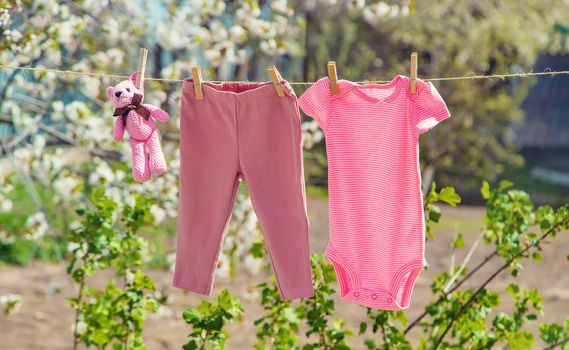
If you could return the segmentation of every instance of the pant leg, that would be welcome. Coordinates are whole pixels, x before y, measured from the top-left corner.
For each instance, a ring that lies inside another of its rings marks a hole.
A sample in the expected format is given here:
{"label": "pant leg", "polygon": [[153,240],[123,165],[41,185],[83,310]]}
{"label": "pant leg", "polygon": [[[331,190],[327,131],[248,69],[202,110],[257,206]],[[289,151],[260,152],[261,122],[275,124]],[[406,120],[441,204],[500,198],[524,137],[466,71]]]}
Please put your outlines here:
{"label": "pant leg", "polygon": [[239,102],[237,109],[240,165],[247,184],[253,205],[263,230],[266,244],[281,294],[285,300],[313,296],[308,229],[303,171],[300,119],[295,96],[278,97],[276,94]]}
{"label": "pant leg", "polygon": [[215,273],[225,231],[230,218],[238,184],[238,168],[236,127],[234,109],[234,101],[230,99],[213,101],[207,99],[197,100],[183,91],[181,100],[180,141],[180,185],[176,259],[173,286],[208,296],[211,295]]}

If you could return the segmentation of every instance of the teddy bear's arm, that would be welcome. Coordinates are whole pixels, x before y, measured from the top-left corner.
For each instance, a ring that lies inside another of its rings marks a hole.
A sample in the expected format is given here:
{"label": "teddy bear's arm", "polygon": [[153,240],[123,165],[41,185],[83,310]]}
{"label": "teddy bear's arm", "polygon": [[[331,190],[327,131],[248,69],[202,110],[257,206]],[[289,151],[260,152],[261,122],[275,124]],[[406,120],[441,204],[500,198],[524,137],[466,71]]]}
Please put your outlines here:
{"label": "teddy bear's arm", "polygon": [[125,129],[122,118],[120,115],[116,120],[113,132],[113,139],[118,142],[119,140],[120,142],[123,138]]}
{"label": "teddy bear's arm", "polygon": [[161,122],[166,122],[169,120],[169,116],[167,112],[155,106],[147,104],[143,104],[144,107],[149,111],[152,117]]}

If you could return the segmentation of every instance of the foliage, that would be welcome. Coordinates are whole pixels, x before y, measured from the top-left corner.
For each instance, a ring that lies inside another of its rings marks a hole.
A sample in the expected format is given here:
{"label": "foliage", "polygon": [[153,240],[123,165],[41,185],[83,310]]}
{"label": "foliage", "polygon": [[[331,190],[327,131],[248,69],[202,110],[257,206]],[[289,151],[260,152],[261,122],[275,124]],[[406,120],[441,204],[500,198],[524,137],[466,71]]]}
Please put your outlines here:
{"label": "foliage", "polygon": [[[332,297],[336,290],[330,285],[337,279],[332,265],[326,262],[324,256],[320,254],[312,254],[311,259],[313,282],[314,296],[302,299],[299,307],[292,307],[291,301],[282,299],[279,293],[274,276],[270,277],[269,281],[257,285],[262,294],[261,303],[267,314],[256,320],[254,324],[258,326],[257,334],[258,342],[254,349],[302,349],[306,350],[319,349],[352,349],[345,343],[345,337],[354,334],[345,328],[344,321],[340,319],[328,320],[332,315],[335,307]],[[301,347],[298,343],[298,333],[301,320],[305,320],[306,330],[305,335],[309,341]]]}
{"label": "foliage", "polygon": [[562,325],[558,324],[551,324],[545,323],[540,325],[540,336],[543,341],[547,344],[549,349],[559,348],[565,350],[569,349],[569,319],[568,317]]}
{"label": "foliage", "polygon": [[255,320],[254,323],[257,327],[257,334],[258,341],[255,345],[255,349],[260,350],[269,348],[276,349],[297,349],[298,337],[295,335],[298,333],[300,320],[298,313],[292,306],[290,300],[283,300],[280,296],[274,275],[271,275],[268,281],[255,286],[261,290],[261,298],[260,303],[266,313],[261,317]]}
{"label": "foliage", "polygon": [[436,183],[433,182],[430,191],[426,197],[424,205],[426,216],[426,237],[432,239],[436,239],[432,229],[432,224],[438,223],[441,217],[441,208],[433,203],[442,202],[452,206],[455,206],[461,202],[461,198],[455,191],[454,187],[443,187],[438,193],[436,190]]}
{"label": "foliage", "polygon": [[[153,76],[178,79],[186,75],[191,63],[203,63],[207,78],[265,80],[265,66],[276,62],[290,80],[313,80],[323,74],[326,60],[337,59],[341,77],[356,80],[381,78],[407,72],[409,51],[420,51],[419,73],[422,77],[501,73],[530,67],[537,53],[545,49],[563,54],[568,48],[550,45],[551,24],[568,22],[567,11],[551,11],[565,7],[561,0],[512,2],[472,1],[413,2],[353,1],[257,1],[253,0],[184,2],[169,0],[158,11],[149,1],[0,1],[0,62],[5,65],[43,67],[84,72],[130,73],[136,65],[138,47],[149,47],[148,73]],[[0,155],[9,163],[0,176],[0,257],[9,264],[25,264],[36,256],[62,260],[66,246],[71,254],[69,273],[79,285],[79,295],[70,302],[77,312],[74,341],[101,347],[144,348],[140,335],[146,314],[158,306],[152,281],[139,269],[147,262],[147,243],[139,237],[141,225],[148,229],[164,222],[171,223],[177,213],[179,161],[177,146],[178,119],[161,129],[169,172],[147,184],[132,183],[127,165],[128,143],[112,144],[112,106],[101,103],[104,87],[113,83],[113,78],[7,70],[0,74],[0,132],[12,135],[1,139]],[[505,269],[518,278],[527,259],[542,261],[541,246],[567,227],[567,206],[555,209],[546,206],[535,208],[526,193],[510,189],[507,181],[494,189],[485,183],[481,191],[488,203],[482,239],[495,250],[471,268],[462,265],[436,276],[431,287],[433,300],[419,317],[407,323],[402,313],[367,310],[358,332],[366,336],[365,348],[408,348],[409,332],[420,332],[418,348],[529,348],[535,339],[524,327],[542,314],[540,293],[510,283],[506,290],[516,309],[510,313],[495,313],[501,302],[498,292],[486,288]],[[509,126],[521,118],[517,105],[525,93],[527,83],[483,80],[445,82],[438,86],[454,117],[421,138],[423,162],[437,169],[437,182],[464,186],[484,178],[492,179],[501,169],[499,162],[519,163]],[[257,320],[257,348],[346,348],[353,336],[342,320],[333,319],[333,269],[321,256],[312,257],[315,280],[315,297],[304,299],[298,307],[279,298],[273,278],[260,286],[265,315]],[[216,277],[230,277],[239,262],[255,273],[263,267],[263,246],[250,202],[240,192]],[[225,325],[242,313],[236,300],[226,293],[217,303],[186,313],[193,327],[196,346],[223,346],[226,339]],[[313,120],[302,124],[305,149],[315,146],[315,151],[305,153],[312,173],[322,177],[326,169],[321,134]],[[425,201],[427,234],[430,240],[435,240],[433,224],[442,220],[436,201],[456,205],[460,199],[453,189],[433,186]],[[149,80],[145,100],[176,114],[180,86]],[[539,336],[548,346],[567,347],[569,320],[563,325],[542,323]],[[502,264],[478,286],[464,287],[490,260]],[[90,287],[88,277],[103,270],[116,273],[102,290]],[[19,304],[17,296],[0,297],[0,303],[11,311]],[[464,240],[458,234],[453,248],[464,249]],[[299,345],[302,327],[307,329],[305,345]],[[70,208],[78,208],[82,218],[79,222]],[[172,260],[158,256],[163,266]]]}
{"label": "foliage", "polygon": [[[491,189],[485,181],[480,192],[487,201],[483,235],[486,243],[494,245],[495,251],[487,256],[469,272],[466,268],[457,267],[451,276],[447,271],[436,276],[431,288],[437,300],[427,306],[425,312],[406,329],[406,333],[419,323],[428,337],[421,339],[421,345],[426,348],[490,348],[497,345],[520,349],[530,348],[534,342],[533,335],[522,328],[525,323],[533,321],[537,318],[537,313],[542,313],[541,296],[537,290],[526,291],[515,284],[510,284],[505,290],[513,297],[516,309],[512,314],[499,313],[492,319],[492,327],[487,328],[487,321],[493,311],[500,303],[499,293],[487,289],[487,285],[503,271],[507,269],[512,269],[512,276],[517,277],[523,267],[521,261],[530,257],[539,257],[539,244],[548,239],[554,237],[556,233],[569,227],[569,214],[567,205],[555,211],[547,206],[534,209],[526,193],[516,190],[507,190],[512,184],[504,180],[497,188]],[[491,260],[499,256],[505,261],[477,287],[460,291],[461,286]],[[535,218],[543,218],[547,212],[547,224],[542,225],[540,235],[530,231],[530,226],[536,223]],[[455,342],[446,341],[446,337],[449,332]]]}
{"label": "foliage", "polygon": [[[364,344],[368,349],[389,349],[393,348],[402,349],[411,349],[411,346],[404,333],[394,322],[395,320],[399,322],[401,326],[406,327],[407,319],[403,311],[390,311],[374,310],[370,308],[367,308],[367,314],[368,318],[371,322],[371,331],[374,335],[378,333],[381,334],[382,347],[375,337],[365,339]],[[368,328],[368,322],[360,322],[359,334],[364,334]]]}
{"label": "foliage", "polygon": [[[409,323],[403,311],[384,311],[366,308],[366,316],[359,326],[358,334],[364,335],[364,347],[368,349],[481,349],[495,348],[530,349],[535,345],[534,335],[526,328],[527,324],[534,322],[544,313],[541,295],[537,289],[527,290],[512,282],[503,290],[511,299],[514,309],[510,312],[504,312],[501,307],[500,291],[488,289],[488,285],[505,270],[510,269],[513,277],[518,277],[524,260],[531,259],[540,262],[539,246],[553,238],[558,232],[569,229],[569,207],[565,206],[554,210],[546,206],[534,209],[529,197],[522,191],[511,189],[511,183],[504,181],[495,189],[484,183],[481,192],[487,203],[482,235],[486,243],[494,247],[495,251],[484,259],[470,271],[464,266],[455,268],[452,274],[445,271],[435,277],[431,289],[435,300],[427,305],[424,312]],[[343,319],[333,317],[335,306],[331,296],[336,292],[331,284],[337,280],[333,266],[326,261],[323,255],[316,254],[311,257],[314,280],[314,297],[300,299],[300,305],[295,307],[290,301],[281,299],[274,276],[256,287],[261,290],[261,304],[265,311],[264,315],[256,320],[258,341],[255,349],[352,349],[348,338],[355,333],[346,327]],[[440,215],[435,202],[443,202],[456,206],[461,200],[453,188],[444,187],[439,192],[434,184],[425,201],[427,227],[439,221]],[[540,324],[540,337],[548,346],[567,348],[569,318],[564,325],[544,323]],[[462,287],[491,260],[498,257],[504,261],[478,285],[468,288]],[[420,327],[419,342],[414,346],[408,335]],[[299,337],[301,326],[306,328],[304,344]],[[536,223],[540,226],[540,234],[534,233],[530,230]],[[454,242],[455,249],[462,249],[465,245]]]}
{"label": "foliage", "polygon": [[225,288],[219,295],[215,303],[211,303],[207,301],[202,301],[197,309],[189,309],[183,312],[183,319],[192,327],[192,331],[188,336],[190,339],[182,348],[188,350],[199,349],[226,349],[225,341],[229,338],[229,334],[224,329],[227,322],[235,319],[242,315],[243,311],[243,307],[238,299],[232,296]]}
{"label": "foliage", "polygon": [[[141,269],[144,264],[147,246],[147,242],[136,234],[142,226],[153,221],[150,212],[151,200],[136,196],[134,206],[126,205],[120,209],[113,200],[105,196],[103,190],[95,190],[92,199],[95,210],[78,209],[77,213],[83,217],[80,227],[69,233],[68,240],[73,247],[67,271],[79,287],[78,297],[70,299],[71,306],[76,310],[75,329],[75,349],[80,342],[102,348],[110,346],[114,349],[146,349],[142,337],[142,328],[148,312],[156,311],[160,302],[153,294],[155,287],[154,283]],[[89,286],[88,277],[98,272],[110,269],[115,270],[115,277],[121,280],[122,285],[118,286],[115,278],[109,279],[106,287],[101,290]]]}
{"label": "foliage", "polygon": [[351,349],[345,342],[345,337],[354,334],[350,331],[345,329],[343,320],[339,319],[327,320],[332,316],[335,305],[332,296],[336,291],[329,285],[336,280],[336,275],[333,266],[325,261],[324,256],[320,255],[313,255],[311,259],[313,278],[314,297],[305,298],[303,303],[298,309],[300,317],[305,318],[307,327],[306,336],[309,337],[312,335],[316,336],[315,341],[310,342],[303,346],[303,350],[324,349],[333,349],[340,350]]}

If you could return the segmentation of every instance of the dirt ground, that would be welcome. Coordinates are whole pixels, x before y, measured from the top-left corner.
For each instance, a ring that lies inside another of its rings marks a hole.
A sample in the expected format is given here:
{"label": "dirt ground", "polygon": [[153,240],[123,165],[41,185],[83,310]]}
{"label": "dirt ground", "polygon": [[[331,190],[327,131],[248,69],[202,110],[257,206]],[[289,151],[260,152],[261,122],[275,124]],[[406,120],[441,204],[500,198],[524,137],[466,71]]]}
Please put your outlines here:
{"label": "dirt ground", "polygon": [[[9,267],[0,270],[0,294],[11,293],[23,295],[23,303],[18,313],[8,316],[0,315],[0,349],[18,350],[23,349],[70,349],[72,341],[72,326],[73,312],[66,299],[76,294],[75,286],[65,272],[64,266],[40,262],[36,262],[24,267]],[[479,207],[443,208],[443,224],[436,227],[437,240],[428,242],[426,250],[429,269],[421,274],[414,289],[411,306],[406,312],[409,319],[416,317],[430,300],[429,286],[433,275],[449,269],[452,253],[449,245],[457,229],[465,235],[466,248],[456,253],[455,260],[458,265],[478,236],[484,211]],[[545,314],[537,320],[549,322],[562,322],[569,314],[569,276],[566,272],[569,266],[565,258],[569,250],[569,234],[562,234],[555,239],[555,243],[544,247],[544,263],[527,262],[518,283],[526,288],[540,288],[544,298]],[[165,310],[147,320],[144,336],[150,349],[181,349],[190,330],[180,315],[184,309],[198,304],[204,297],[171,288],[172,274],[166,271],[154,270],[149,273],[155,280],[159,288],[164,290],[174,298]],[[261,309],[258,305],[258,296],[249,288],[262,280],[265,276],[252,276],[245,272],[240,272],[235,280],[230,281],[216,280],[213,295],[217,295],[222,288],[227,288],[242,300],[245,308],[245,318],[227,327],[231,337],[228,344],[229,349],[251,349],[256,340],[253,320],[260,316]],[[328,232],[327,200],[322,198],[309,198],[308,205],[311,227],[310,235],[312,251],[322,253],[327,243]],[[354,330],[365,316],[366,308],[344,302],[336,295],[336,316],[345,319],[348,327]],[[502,291],[513,278],[504,272],[488,287]],[[471,267],[491,251],[481,243],[470,261]],[[500,264],[498,260],[487,265],[470,284],[482,280]],[[349,340],[350,344],[363,349],[363,338],[356,336]],[[509,296],[504,293],[503,298],[506,310],[510,307]],[[417,340],[418,335],[416,331],[410,338]],[[104,282],[105,276],[99,276],[100,283]]]}

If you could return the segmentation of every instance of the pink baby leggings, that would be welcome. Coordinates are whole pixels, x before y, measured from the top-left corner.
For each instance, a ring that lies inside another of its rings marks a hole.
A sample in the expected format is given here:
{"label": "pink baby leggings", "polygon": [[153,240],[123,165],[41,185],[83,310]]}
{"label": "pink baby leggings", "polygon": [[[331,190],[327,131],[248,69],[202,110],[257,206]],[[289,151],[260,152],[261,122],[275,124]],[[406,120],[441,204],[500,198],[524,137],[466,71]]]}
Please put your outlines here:
{"label": "pink baby leggings", "polygon": [[186,79],[183,83],[181,100],[180,141],[180,187],[176,261],[173,286],[207,296],[211,295],[215,273],[224,235],[228,225],[240,180],[246,181],[253,206],[263,230],[266,246],[276,276],[281,298],[290,299],[313,296],[311,268],[302,156],[300,120],[296,97],[290,85],[285,80],[281,83],[286,95],[279,97],[272,83],[204,83],[202,87],[204,96],[202,100],[196,99],[192,79]]}

